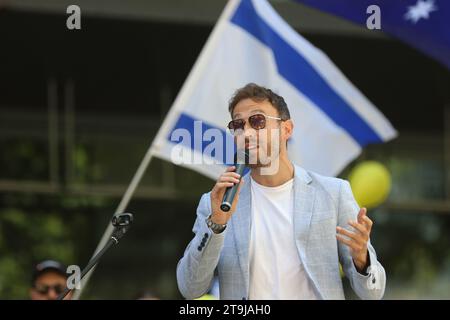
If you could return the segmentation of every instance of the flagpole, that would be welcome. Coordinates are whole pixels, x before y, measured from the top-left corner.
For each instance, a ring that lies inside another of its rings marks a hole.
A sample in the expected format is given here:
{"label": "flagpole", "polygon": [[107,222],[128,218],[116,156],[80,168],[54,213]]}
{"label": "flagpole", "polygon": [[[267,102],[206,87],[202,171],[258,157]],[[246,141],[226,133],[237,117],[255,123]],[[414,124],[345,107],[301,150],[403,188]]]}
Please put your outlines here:
{"label": "flagpole", "polygon": [[[154,155],[154,151],[153,142],[152,142],[138,168],[133,177],[116,210],[114,214],[121,213],[125,210],[139,184],[149,165]],[[94,257],[106,244],[110,238],[114,229],[114,227],[109,223],[92,257]],[[85,276],[81,282],[81,286],[80,290],[75,290],[73,295],[72,300],[78,300],[87,284],[90,278],[96,267],[95,265]]]}

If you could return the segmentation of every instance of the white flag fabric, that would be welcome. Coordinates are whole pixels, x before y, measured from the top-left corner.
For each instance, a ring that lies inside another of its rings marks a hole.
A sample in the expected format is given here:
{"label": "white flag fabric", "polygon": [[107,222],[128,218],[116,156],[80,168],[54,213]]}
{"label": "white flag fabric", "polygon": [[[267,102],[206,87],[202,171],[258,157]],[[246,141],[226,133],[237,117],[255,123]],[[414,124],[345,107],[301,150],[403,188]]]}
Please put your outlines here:
{"label": "white flag fabric", "polygon": [[[358,156],[365,145],[372,143],[383,143],[395,137],[397,133],[388,120],[342,73],[324,53],[306,40],[287,24],[265,0],[234,0],[229,1],[163,123],[152,145],[152,152],[156,156],[190,168],[215,179],[223,172],[225,163],[232,163],[223,159],[224,153],[211,151],[211,144],[224,148],[234,140],[225,127],[231,119],[228,110],[228,102],[235,90],[250,82],[270,88],[286,100],[294,125],[294,131],[288,147],[291,160],[305,169],[332,176],[337,175],[347,164]],[[200,158],[207,149],[209,157],[219,161],[214,164],[192,163]],[[173,156],[181,153],[193,160],[182,163]],[[222,138],[228,142],[221,144],[217,141]],[[179,133],[190,133],[190,138]]]}

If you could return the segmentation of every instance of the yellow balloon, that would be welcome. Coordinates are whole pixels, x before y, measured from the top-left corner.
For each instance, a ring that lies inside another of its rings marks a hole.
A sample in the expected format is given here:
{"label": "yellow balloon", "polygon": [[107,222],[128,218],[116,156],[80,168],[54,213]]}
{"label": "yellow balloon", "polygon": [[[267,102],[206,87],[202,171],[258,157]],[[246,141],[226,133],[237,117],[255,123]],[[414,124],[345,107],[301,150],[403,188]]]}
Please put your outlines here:
{"label": "yellow balloon", "polygon": [[196,299],[193,300],[216,300],[218,299],[214,296],[210,294],[206,294]]}
{"label": "yellow balloon", "polygon": [[389,172],[384,165],[376,161],[364,161],[355,166],[355,168],[350,172],[349,179],[355,199],[360,207],[372,208],[377,206],[384,202],[389,194],[391,187],[391,177]]}
{"label": "yellow balloon", "polygon": [[341,278],[344,278],[345,277],[345,273],[344,273],[342,265],[339,263],[339,270]]}

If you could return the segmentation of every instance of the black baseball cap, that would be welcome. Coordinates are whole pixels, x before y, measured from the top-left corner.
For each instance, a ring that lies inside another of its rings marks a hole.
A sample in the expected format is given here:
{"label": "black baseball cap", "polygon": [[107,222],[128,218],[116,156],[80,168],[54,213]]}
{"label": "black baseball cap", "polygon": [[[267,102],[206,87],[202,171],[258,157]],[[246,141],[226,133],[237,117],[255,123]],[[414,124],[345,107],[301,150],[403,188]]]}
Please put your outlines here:
{"label": "black baseball cap", "polygon": [[45,260],[41,262],[37,264],[36,264],[33,270],[32,283],[34,284],[37,278],[44,273],[49,271],[53,271],[67,278],[66,269],[66,267],[61,263],[57,261],[53,260]]}

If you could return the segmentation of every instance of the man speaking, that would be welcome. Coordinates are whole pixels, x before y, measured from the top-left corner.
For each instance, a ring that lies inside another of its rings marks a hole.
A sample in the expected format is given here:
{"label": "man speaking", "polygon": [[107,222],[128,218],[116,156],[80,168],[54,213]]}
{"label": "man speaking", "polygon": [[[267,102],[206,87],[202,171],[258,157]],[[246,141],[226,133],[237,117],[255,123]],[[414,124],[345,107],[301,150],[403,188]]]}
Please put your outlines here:
{"label": "man speaking", "polygon": [[[253,84],[249,84],[235,92],[229,104],[229,109],[232,119],[228,127],[235,137],[237,147],[248,151],[250,172],[241,178],[235,171],[235,167],[229,167],[218,179],[211,192],[202,196],[197,211],[197,217],[193,229],[194,235],[177,267],[177,280],[180,291],[186,299],[199,298],[209,290],[214,276],[219,276],[220,299],[345,299],[340,271],[340,264],[354,291],[362,299],[381,299],[384,293],[386,278],[384,269],[377,259],[376,253],[370,242],[370,234],[373,223],[367,216],[367,211],[357,205],[348,182],[337,178],[321,176],[295,165],[289,160],[287,143],[295,127],[284,99],[269,89]],[[230,210],[226,212],[220,209],[226,189],[239,185]]]}

